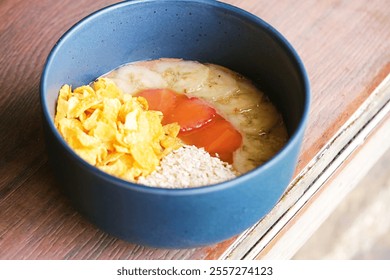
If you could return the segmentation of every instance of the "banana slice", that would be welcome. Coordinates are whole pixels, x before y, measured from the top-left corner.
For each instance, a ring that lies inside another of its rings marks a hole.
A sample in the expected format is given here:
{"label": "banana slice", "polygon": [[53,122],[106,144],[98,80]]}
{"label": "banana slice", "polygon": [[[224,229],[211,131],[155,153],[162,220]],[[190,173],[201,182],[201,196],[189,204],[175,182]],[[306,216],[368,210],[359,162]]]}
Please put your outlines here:
{"label": "banana slice", "polygon": [[143,89],[158,88],[164,88],[168,87],[168,85],[164,78],[158,73],[146,67],[137,65],[132,65],[130,64],[125,67],[118,68],[114,71],[107,74],[106,77],[112,79],[117,85],[124,93],[132,95]]}
{"label": "banana slice", "polygon": [[198,62],[192,61],[184,61],[176,59],[160,59],[158,63],[151,64],[152,70],[156,71],[164,78],[168,85],[168,87],[174,90],[179,93],[190,94],[199,90],[203,88],[204,85],[207,81],[209,75],[209,71],[208,67]]}
{"label": "banana slice", "polygon": [[237,74],[231,71],[224,67],[211,64],[205,64],[208,66],[209,72],[207,83],[202,89],[196,92],[196,96],[212,101],[217,101],[222,99],[227,98],[231,95],[239,91],[239,88],[236,79]]}

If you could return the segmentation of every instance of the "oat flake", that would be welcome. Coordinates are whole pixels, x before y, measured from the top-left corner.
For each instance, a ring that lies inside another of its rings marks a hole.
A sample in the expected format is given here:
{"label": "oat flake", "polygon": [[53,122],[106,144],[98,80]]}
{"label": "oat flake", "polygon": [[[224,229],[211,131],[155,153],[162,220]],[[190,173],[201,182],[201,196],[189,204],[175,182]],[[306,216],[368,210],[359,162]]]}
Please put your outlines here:
{"label": "oat flake", "polygon": [[146,177],[140,177],[137,182],[144,185],[161,187],[166,188],[188,188],[214,184],[235,178],[237,174],[231,165],[220,160],[219,158],[210,156],[203,148],[198,148],[194,146],[184,145],[184,146],[170,153],[162,159],[160,164],[153,173]]}

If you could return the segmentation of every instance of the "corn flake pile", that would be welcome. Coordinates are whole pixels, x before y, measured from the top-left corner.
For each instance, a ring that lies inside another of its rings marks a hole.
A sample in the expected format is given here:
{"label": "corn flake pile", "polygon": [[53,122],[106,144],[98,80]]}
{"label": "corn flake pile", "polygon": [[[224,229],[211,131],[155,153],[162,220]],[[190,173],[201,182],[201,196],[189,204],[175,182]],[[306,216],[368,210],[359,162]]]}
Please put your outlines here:
{"label": "corn flake pile", "polygon": [[181,127],[176,122],[162,126],[161,121],[163,116],[161,112],[149,110],[147,101],[142,97],[135,97],[125,94],[116,86],[114,82],[106,78],[100,78],[90,86],[82,86],[72,90],[69,85],[65,85],[60,89],[55,120],[55,124],[65,140],[78,155],[89,163],[112,175],[131,181],[136,181],[138,177],[148,175],[156,169],[160,162],[161,158],[183,145],[181,141],[177,136]]}

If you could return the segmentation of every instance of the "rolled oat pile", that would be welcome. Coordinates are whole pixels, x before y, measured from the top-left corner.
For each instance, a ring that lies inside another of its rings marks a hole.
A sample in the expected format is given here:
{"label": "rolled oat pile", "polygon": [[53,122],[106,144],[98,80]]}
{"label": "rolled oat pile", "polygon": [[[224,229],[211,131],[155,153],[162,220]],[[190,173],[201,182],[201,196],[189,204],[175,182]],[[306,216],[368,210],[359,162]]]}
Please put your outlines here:
{"label": "rolled oat pile", "polygon": [[139,184],[157,187],[172,188],[188,188],[214,184],[235,178],[237,175],[232,166],[220,160],[219,158],[210,156],[203,148],[199,148],[192,146],[185,145],[166,156],[162,159],[160,164],[155,171],[146,177],[141,177],[137,180]]}

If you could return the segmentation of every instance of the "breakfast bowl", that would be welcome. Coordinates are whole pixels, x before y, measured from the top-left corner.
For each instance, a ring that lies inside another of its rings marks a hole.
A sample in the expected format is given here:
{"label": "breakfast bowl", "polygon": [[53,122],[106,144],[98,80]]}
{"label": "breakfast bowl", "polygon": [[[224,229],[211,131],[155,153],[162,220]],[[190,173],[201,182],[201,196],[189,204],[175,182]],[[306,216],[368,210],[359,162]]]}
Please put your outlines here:
{"label": "breakfast bowl", "polygon": [[[231,238],[253,225],[268,213],[282,196],[294,172],[308,116],[310,94],[307,75],[300,59],[292,47],[281,34],[263,20],[241,9],[218,1],[198,0],[147,0],[121,2],[94,12],[76,24],[61,37],[52,50],[48,58],[41,77],[41,102],[46,143],[50,163],[58,182],[77,210],[90,221],[105,232],[132,243],[161,248],[188,248],[209,245]],[[289,137],[284,146],[270,159],[262,165],[231,180],[196,188],[170,189],[146,186],[124,180],[108,174],[84,161],[66,143],[55,126],[54,119],[59,89],[66,83],[75,87],[88,84],[104,74],[122,65],[137,61],[153,60],[160,58],[176,58],[217,64],[233,70],[247,77],[262,89],[279,110],[285,123]]]}

